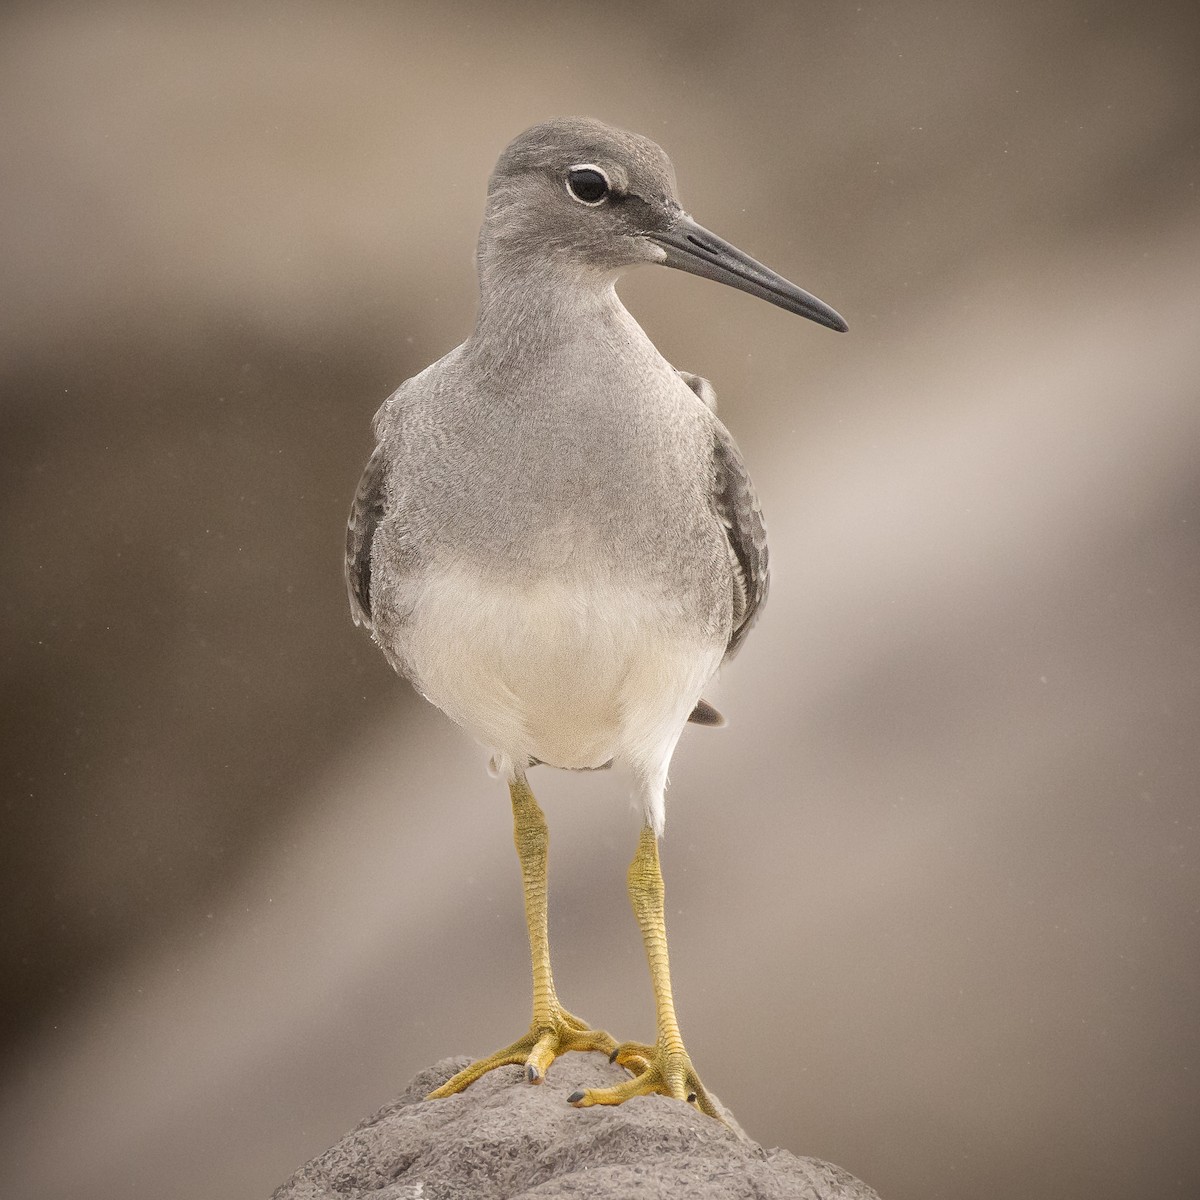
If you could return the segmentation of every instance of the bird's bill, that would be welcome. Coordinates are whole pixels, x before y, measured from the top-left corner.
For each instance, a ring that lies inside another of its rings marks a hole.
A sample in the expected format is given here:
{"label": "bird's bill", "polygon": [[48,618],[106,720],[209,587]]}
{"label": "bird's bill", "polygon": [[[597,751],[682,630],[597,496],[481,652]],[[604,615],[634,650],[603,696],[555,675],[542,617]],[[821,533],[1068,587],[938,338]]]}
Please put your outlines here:
{"label": "bird's bill", "polygon": [[734,287],[839,332],[847,331],[848,325],[835,310],[684,215],[679,215],[666,230],[646,234],[666,252],[665,265]]}

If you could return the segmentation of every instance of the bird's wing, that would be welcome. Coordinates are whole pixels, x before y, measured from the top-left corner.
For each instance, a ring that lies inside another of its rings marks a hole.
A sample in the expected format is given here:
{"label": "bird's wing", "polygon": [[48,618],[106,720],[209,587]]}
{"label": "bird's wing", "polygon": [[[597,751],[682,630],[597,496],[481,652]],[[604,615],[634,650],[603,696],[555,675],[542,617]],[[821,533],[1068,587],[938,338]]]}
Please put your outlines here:
{"label": "bird's wing", "polygon": [[748,473],[733,438],[719,422],[714,421],[713,474],[711,501],[715,513],[726,531],[734,577],[734,605],[732,629],[725,657],[730,658],[737,652],[765,604],[769,580],[768,555],[765,525],[761,509]]}
{"label": "bird's wing", "polygon": [[356,624],[371,628],[371,563],[372,545],[377,527],[383,515],[385,502],[384,483],[385,454],[382,443],[376,447],[369,460],[358,485],[347,524],[345,564],[345,576],[352,618]]}

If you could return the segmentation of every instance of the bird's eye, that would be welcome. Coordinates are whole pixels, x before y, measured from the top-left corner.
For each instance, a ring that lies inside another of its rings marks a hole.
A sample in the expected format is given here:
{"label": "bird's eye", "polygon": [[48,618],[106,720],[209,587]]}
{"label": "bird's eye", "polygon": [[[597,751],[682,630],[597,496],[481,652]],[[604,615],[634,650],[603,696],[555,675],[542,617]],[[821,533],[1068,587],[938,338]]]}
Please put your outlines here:
{"label": "bird's eye", "polygon": [[575,200],[589,206],[599,206],[610,193],[610,183],[605,173],[597,167],[590,165],[581,165],[572,168],[568,173],[566,182],[567,190]]}

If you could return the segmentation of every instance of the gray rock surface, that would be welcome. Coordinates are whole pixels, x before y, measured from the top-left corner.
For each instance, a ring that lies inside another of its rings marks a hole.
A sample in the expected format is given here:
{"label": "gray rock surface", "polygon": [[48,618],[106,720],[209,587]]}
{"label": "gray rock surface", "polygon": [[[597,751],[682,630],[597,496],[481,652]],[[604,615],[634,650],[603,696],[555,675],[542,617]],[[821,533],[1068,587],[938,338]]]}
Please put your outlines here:
{"label": "gray rock surface", "polygon": [[274,1193],[272,1200],[549,1200],[553,1198],[679,1200],[711,1197],[735,1200],[880,1200],[874,1191],[841,1169],[820,1161],[758,1146],[733,1122],[724,1126],[678,1101],[656,1096],[635,1099],[619,1107],[576,1110],[565,1099],[578,1086],[607,1086],[628,1076],[596,1054],[576,1055],[552,1068],[541,1086],[528,1086],[519,1067],[502,1068],[482,1078],[462,1095],[425,1103],[422,1098],[470,1060],[446,1059],[418,1074],[403,1094],[298,1171]]}

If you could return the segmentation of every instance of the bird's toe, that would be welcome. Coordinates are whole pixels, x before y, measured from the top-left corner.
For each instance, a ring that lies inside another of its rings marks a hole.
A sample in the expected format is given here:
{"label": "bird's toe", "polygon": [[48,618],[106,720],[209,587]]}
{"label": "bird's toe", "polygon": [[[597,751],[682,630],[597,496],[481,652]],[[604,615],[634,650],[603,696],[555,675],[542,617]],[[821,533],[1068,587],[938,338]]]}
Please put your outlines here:
{"label": "bird's toe", "polygon": [[636,1096],[661,1094],[687,1103],[708,1116],[721,1120],[720,1114],[696,1072],[685,1050],[670,1049],[638,1043],[626,1042],[616,1046],[609,1059],[634,1072],[633,1077],[612,1087],[581,1089],[568,1097],[568,1102],[578,1109],[599,1105],[618,1105]]}
{"label": "bird's toe", "polygon": [[441,1099],[464,1090],[483,1075],[501,1066],[522,1065],[527,1083],[533,1085],[541,1084],[551,1064],[561,1055],[570,1051],[593,1051],[609,1055],[618,1044],[606,1031],[592,1029],[586,1022],[563,1009],[554,1002],[534,1020],[528,1032],[509,1046],[465,1068],[429,1095],[428,1099]]}

